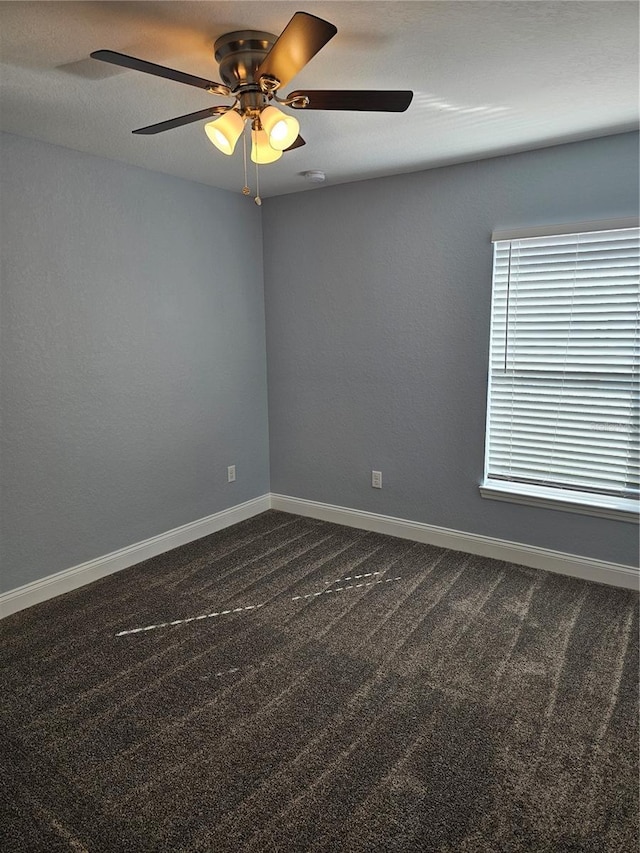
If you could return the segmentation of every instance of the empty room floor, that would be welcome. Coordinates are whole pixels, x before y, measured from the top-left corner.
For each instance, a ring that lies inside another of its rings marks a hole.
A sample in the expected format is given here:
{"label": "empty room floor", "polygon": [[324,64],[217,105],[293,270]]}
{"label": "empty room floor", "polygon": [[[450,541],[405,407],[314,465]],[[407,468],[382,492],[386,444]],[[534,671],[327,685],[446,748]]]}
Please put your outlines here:
{"label": "empty room floor", "polygon": [[0,847],[8,851],[105,851],[317,852],[560,853],[625,853],[637,847],[637,748],[638,596],[633,592],[271,510],[225,530],[0,621],[2,675]]}

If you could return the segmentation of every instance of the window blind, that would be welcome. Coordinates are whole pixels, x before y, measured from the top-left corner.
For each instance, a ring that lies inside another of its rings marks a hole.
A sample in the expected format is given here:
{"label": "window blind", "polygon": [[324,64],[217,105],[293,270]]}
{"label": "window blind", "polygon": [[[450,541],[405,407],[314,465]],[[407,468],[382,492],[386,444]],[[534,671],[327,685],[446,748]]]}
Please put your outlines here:
{"label": "window blind", "polygon": [[639,495],[639,433],[640,313],[639,280],[640,228],[632,227],[547,236],[494,241],[494,259],[485,486],[498,481],[633,500]]}

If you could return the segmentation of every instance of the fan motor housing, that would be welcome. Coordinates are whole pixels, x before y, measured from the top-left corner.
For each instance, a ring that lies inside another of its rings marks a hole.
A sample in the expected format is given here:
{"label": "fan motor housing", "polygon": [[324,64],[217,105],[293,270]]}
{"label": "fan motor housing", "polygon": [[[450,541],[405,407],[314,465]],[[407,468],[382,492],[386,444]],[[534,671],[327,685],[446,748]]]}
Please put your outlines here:
{"label": "fan motor housing", "polygon": [[214,45],[215,60],[219,63],[220,75],[224,83],[234,92],[241,92],[246,88],[259,89],[255,79],[255,73],[277,39],[276,35],[261,31],[244,30],[228,33],[217,39]]}

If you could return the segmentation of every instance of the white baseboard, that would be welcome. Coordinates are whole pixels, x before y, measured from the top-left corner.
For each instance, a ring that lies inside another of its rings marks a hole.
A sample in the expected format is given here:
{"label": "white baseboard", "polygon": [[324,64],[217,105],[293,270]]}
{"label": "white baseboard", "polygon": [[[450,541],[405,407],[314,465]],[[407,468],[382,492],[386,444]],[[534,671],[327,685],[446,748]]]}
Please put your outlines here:
{"label": "white baseboard", "polygon": [[419,522],[272,493],[270,508],[318,519],[465,552],[610,585],[636,590],[640,589],[640,573],[637,568],[557,551],[459,531]]}
{"label": "white baseboard", "polygon": [[266,494],[250,500],[103,556],[37,580],[0,595],[0,618],[4,617],[33,605],[75,589],[103,577],[215,532],[270,509],[270,495]]}
{"label": "white baseboard", "polygon": [[436,526],[414,521],[277,494],[266,494],[111,553],[0,594],[0,618],[75,589],[108,575],[252,517],[271,508],[295,514],[483,556],[619,587],[636,590],[640,589],[640,572],[633,567]]}

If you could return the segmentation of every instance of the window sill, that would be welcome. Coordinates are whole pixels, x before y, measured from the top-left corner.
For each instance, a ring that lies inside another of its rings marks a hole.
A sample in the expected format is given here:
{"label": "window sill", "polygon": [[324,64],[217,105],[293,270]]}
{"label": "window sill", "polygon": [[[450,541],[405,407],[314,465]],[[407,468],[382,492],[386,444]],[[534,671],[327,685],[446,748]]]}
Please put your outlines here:
{"label": "window sill", "polygon": [[488,481],[480,485],[480,492],[483,498],[498,500],[606,518],[612,520],[639,523],[639,503],[630,499],[590,495],[578,495],[574,492],[558,489],[546,489],[542,487],[505,482]]}

